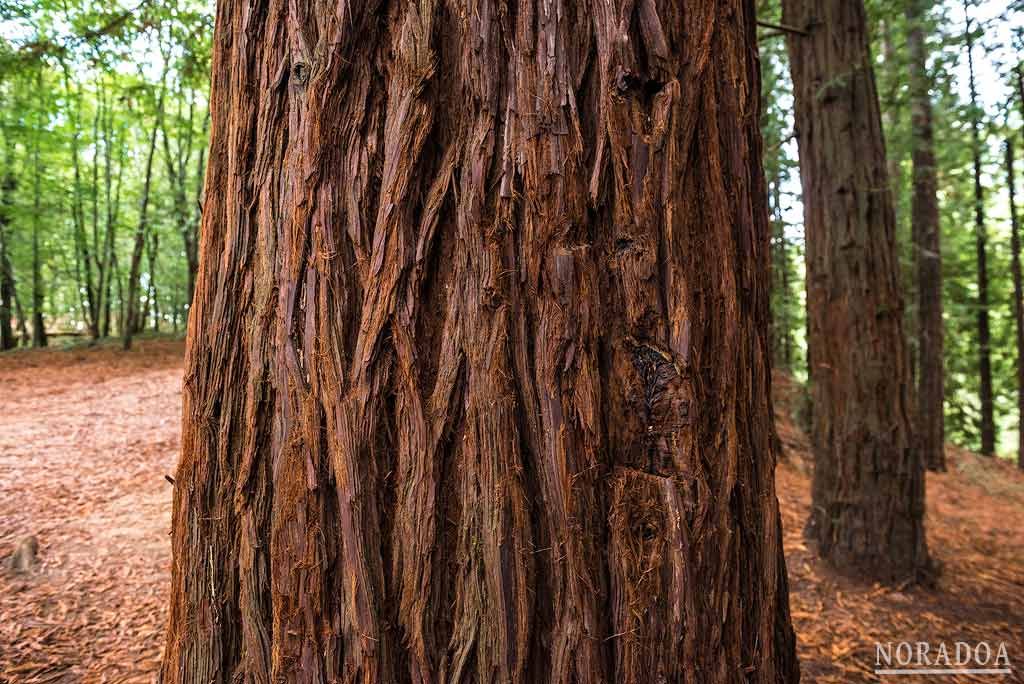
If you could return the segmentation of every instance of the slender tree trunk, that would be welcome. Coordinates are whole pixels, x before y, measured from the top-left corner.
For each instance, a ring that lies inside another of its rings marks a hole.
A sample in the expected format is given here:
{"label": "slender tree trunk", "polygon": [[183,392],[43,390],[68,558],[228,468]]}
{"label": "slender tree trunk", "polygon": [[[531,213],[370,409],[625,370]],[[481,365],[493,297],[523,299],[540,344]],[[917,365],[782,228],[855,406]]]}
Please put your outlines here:
{"label": "slender tree trunk", "polygon": [[[122,332],[122,345],[125,350],[131,349],[132,335],[140,329],[139,300],[139,281],[142,259],[147,239],[148,227],[148,213],[153,164],[159,127],[155,121],[150,136],[144,174],[138,221],[131,259],[128,280],[127,313]],[[158,97],[156,117],[160,118],[163,105],[164,93],[162,87]]]}
{"label": "slender tree trunk", "polygon": [[927,70],[927,57],[925,21],[931,2],[927,0],[908,0],[907,9],[910,95],[912,122],[911,132],[913,173],[912,217],[917,277],[917,292],[918,354],[916,430],[922,459],[930,470],[945,471],[944,439],[944,386],[941,237],[937,187],[937,174],[932,117],[931,80]]}
{"label": "slender tree trunk", "polygon": [[[186,257],[187,299],[190,307],[193,297],[198,266],[198,231],[199,212],[190,207],[188,183],[188,167],[193,145],[193,117],[194,105],[190,102],[188,116],[184,133],[177,142],[176,146],[172,146],[166,119],[162,120],[162,137],[166,170],[172,189],[173,206]],[[200,198],[200,188],[202,181],[202,171],[197,171],[196,203]],[[179,101],[178,121],[182,118],[180,104],[184,94],[179,91]],[[205,151],[203,146],[199,158],[199,166],[202,167]],[[204,121],[204,140],[206,126]]]}
{"label": "slender tree trunk", "polygon": [[772,278],[773,288],[778,288],[777,301],[782,305],[772,312],[772,326],[773,334],[772,347],[776,365],[787,371],[791,370],[791,322],[788,315],[789,295],[789,282],[788,278],[789,264],[788,244],[785,234],[785,224],[782,218],[780,203],[780,182],[775,165],[771,165],[773,177],[768,179],[769,213],[773,239],[772,250]]}
{"label": "slender tree trunk", "polygon": [[[13,202],[13,194],[16,187],[16,179],[12,173],[6,170],[0,182],[0,351],[12,349],[17,345],[12,324],[12,319],[14,312],[13,304],[15,293],[16,284],[8,249],[8,237],[7,228],[10,222],[11,210]],[[9,156],[5,155],[5,165],[10,163]]]}
{"label": "slender tree trunk", "polygon": [[182,453],[175,484],[170,622],[163,669],[164,683],[254,681],[397,683],[459,682],[776,683],[797,681],[773,470],[769,334],[769,228],[760,158],[758,74],[753,0],[639,1],[622,16],[604,2],[528,3],[481,0],[464,12],[441,2],[323,4],[220,0],[214,51],[211,142],[200,265],[189,322]]}
{"label": "slender tree trunk", "polygon": [[126,323],[126,305],[124,296],[125,292],[125,287],[124,278],[115,256],[116,291],[118,300],[117,315],[117,332],[123,336]]}
{"label": "slender tree trunk", "polygon": [[973,55],[974,40],[970,18],[969,5],[965,0],[964,7],[968,17],[965,39],[969,70],[973,167],[977,278],[978,293],[977,308],[979,369],[979,396],[981,408],[981,454],[988,456],[994,456],[996,437],[991,359],[991,341],[989,307],[989,292],[987,258],[987,231],[985,223],[984,196],[982,177],[982,150],[981,123],[978,105]]}
{"label": "slender tree trunk", "polygon": [[9,258],[3,236],[0,236],[0,352],[14,348],[17,344],[14,333],[12,321],[14,313],[13,304],[16,283],[13,274],[13,268]]}
{"label": "slender tree trunk", "polygon": [[[152,312],[153,328],[153,332],[159,332],[160,316],[160,309],[158,295],[158,289],[156,277],[156,266],[159,247],[159,234],[155,231],[151,231],[149,239],[147,242],[147,256],[149,267],[149,293],[147,299],[147,317]],[[140,328],[145,325],[146,316],[140,322]]]}
{"label": "slender tree trunk", "polygon": [[69,67],[64,59],[58,58],[63,74],[65,94],[69,102],[73,104],[70,117],[72,129],[71,144],[71,153],[73,173],[72,214],[76,260],[76,277],[78,281],[79,303],[83,318],[94,340],[98,336],[96,290],[93,275],[93,258],[87,233],[84,201],[82,188],[81,151],[81,98],[80,89],[72,86],[73,78]]}
{"label": "slender tree trunk", "polygon": [[[1007,162],[1009,187],[1010,191],[1012,264],[1014,283],[1014,311],[1016,319],[1017,345],[1018,424],[1018,467],[1024,471],[1024,310],[1024,286],[1022,286],[1022,278],[1020,258],[1020,227],[1016,204],[1014,169],[1012,140],[1007,143]],[[1024,63],[1020,63],[1016,68],[1018,104],[1024,117]]]}
{"label": "slender tree trunk", "polygon": [[1006,166],[1011,224],[1011,265],[1014,293],[1014,313],[1016,328],[1018,428],[1018,466],[1024,470],[1024,287],[1022,287],[1022,272],[1020,256],[1021,248],[1016,200],[1015,159],[1013,138],[1008,138],[1006,142]]}
{"label": "slender tree trunk", "polygon": [[101,283],[101,310],[100,335],[104,338],[110,336],[111,330],[110,326],[112,297],[111,298],[113,280],[117,277],[115,248],[116,242],[116,225],[117,203],[114,196],[119,193],[119,181],[117,190],[114,189],[114,162],[111,149],[115,142],[115,136],[113,128],[113,110],[108,106],[105,110],[103,121],[104,153],[104,231],[103,254],[104,265]]}
{"label": "slender tree trunk", "polygon": [[43,312],[44,300],[44,291],[42,279],[42,264],[40,244],[40,217],[42,209],[41,196],[41,186],[42,168],[40,160],[39,142],[37,138],[33,152],[34,174],[32,232],[32,295],[31,300],[32,310],[32,343],[34,347],[46,347],[48,343]]}
{"label": "slender tree trunk", "polygon": [[27,317],[16,290],[13,293],[15,316],[17,321],[17,328],[19,332],[21,346],[26,347],[30,345],[32,339],[28,329],[28,324]]}
{"label": "slender tree trunk", "polygon": [[912,436],[908,390],[910,377],[905,339],[892,192],[887,177],[886,156],[876,87],[868,43],[864,5],[861,0],[783,0],[784,23],[806,29],[807,36],[788,36],[795,104],[805,216],[809,331],[809,364],[813,405],[812,439],[814,447],[813,509],[807,530],[822,555],[841,571],[864,574],[884,581],[924,578],[930,569],[924,530],[924,469]]}
{"label": "slender tree trunk", "polygon": [[105,253],[100,237],[100,229],[99,208],[100,192],[99,171],[100,167],[99,150],[101,143],[99,123],[105,107],[105,95],[101,83],[97,83],[97,109],[93,121],[93,151],[91,197],[91,249],[96,272],[96,286],[95,290],[93,326],[90,332],[95,341],[102,336],[101,323],[104,301],[104,291],[106,274]]}
{"label": "slender tree trunk", "polygon": [[113,262],[108,262],[106,269],[107,273],[104,289],[103,299],[102,314],[100,324],[100,337],[107,338],[110,334],[111,306],[111,284],[115,275]]}

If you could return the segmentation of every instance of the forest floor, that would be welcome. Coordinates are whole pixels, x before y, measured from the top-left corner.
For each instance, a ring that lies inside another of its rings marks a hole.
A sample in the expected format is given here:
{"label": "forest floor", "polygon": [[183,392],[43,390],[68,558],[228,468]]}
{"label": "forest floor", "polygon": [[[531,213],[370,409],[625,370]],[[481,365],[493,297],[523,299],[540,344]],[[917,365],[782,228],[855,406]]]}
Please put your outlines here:
{"label": "forest floor", "polygon": [[[38,564],[26,573],[0,567],[0,683],[152,682],[159,663],[169,560],[168,534],[171,488],[164,476],[173,474],[179,445],[181,341],[145,340],[127,354],[111,346],[47,351],[21,351],[0,355],[0,559],[8,559],[29,536],[38,540]],[[928,534],[931,551],[945,569],[936,588],[883,587],[839,577],[817,561],[803,541],[802,528],[810,506],[808,441],[790,418],[797,389],[782,378],[776,382],[777,423],[788,456],[777,475],[789,569],[792,608],[804,683],[883,682],[874,672],[876,642],[944,642],[951,651],[956,641],[1006,643],[1014,675],[941,677],[943,682],[1024,682],[1024,477],[1010,465],[949,448],[950,472],[928,478]],[[916,676],[897,681],[937,681]]]}

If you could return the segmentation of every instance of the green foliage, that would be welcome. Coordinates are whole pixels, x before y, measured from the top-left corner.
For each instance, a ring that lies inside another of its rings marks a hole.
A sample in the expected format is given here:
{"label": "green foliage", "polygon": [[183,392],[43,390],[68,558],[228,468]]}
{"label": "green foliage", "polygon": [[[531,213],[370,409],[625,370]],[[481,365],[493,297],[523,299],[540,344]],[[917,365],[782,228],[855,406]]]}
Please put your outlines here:
{"label": "green foliage", "polygon": [[[0,8],[0,176],[12,176],[16,187],[3,235],[20,305],[26,317],[31,307],[34,272],[38,272],[48,330],[89,330],[90,270],[94,299],[106,297],[110,310],[107,332],[116,334],[124,315],[127,279],[143,190],[145,160],[154,127],[159,129],[146,240],[147,252],[155,251],[153,260],[144,257],[140,275],[142,308],[149,314],[148,327],[158,323],[166,328],[182,324],[187,310],[187,269],[182,238],[182,223],[193,220],[202,168],[192,163],[187,171],[186,217],[175,203],[176,186],[163,155],[170,154],[172,163],[197,159],[204,148],[212,18],[208,4],[195,2],[114,5],[86,0],[2,0]],[[39,235],[38,257],[33,256],[32,233]],[[97,271],[106,268],[107,284],[101,285]]]}
{"label": "green foliage", "polygon": [[[993,376],[1000,452],[1009,455],[1015,450],[1017,429],[1013,294],[1010,268],[1009,223],[1002,145],[1007,135],[1021,136],[1021,113],[1011,81],[1012,71],[1024,58],[1024,29],[1020,29],[1024,2],[999,3],[988,0],[967,0],[976,47],[974,56],[982,98],[977,111],[970,110],[965,51],[965,3],[961,0],[937,0],[930,5],[926,30],[932,80],[943,248],[947,439],[974,450],[980,447],[977,321],[977,265],[974,224],[971,119],[976,114],[983,123],[982,158],[984,174]],[[774,222],[775,272],[772,300],[777,367],[783,364],[777,350],[781,339],[795,341],[802,357],[804,343],[802,241],[796,147],[783,141],[793,126],[784,39],[772,36],[761,40],[765,165],[770,195],[773,181],[782,189],[772,210]],[[916,350],[916,293],[910,204],[912,195],[911,136],[908,83],[906,2],[865,1],[873,29],[872,54],[886,139],[890,179],[897,215],[897,239],[900,247],[908,344],[914,357]],[[763,0],[759,5],[759,18],[779,22],[778,0]],[[798,373],[802,366],[795,362],[787,365]]]}
{"label": "green foliage", "polygon": [[[209,115],[207,101],[213,21],[210,4],[196,1],[112,4],[88,0],[0,0],[0,178],[13,181],[0,240],[9,258],[20,314],[29,328],[34,293],[41,295],[41,309],[50,330],[86,331],[103,323],[102,300],[111,310],[106,332],[116,333],[125,308],[126,282],[144,190],[145,163],[154,128],[158,133],[144,255],[140,270],[140,300],[149,325],[181,326],[187,313],[189,280],[188,240],[195,237]],[[1022,107],[1012,98],[1011,71],[1022,59],[1021,3],[968,0],[983,98],[977,111],[971,111],[965,80],[965,6],[962,0],[937,0],[931,4],[927,28],[933,88],[943,239],[947,434],[955,443],[978,447],[977,279],[973,207],[971,118],[977,115],[983,123],[982,159],[985,177],[993,364],[997,418],[1003,452],[1011,451],[1017,428],[1014,335],[1007,204],[1001,145],[1008,135],[1020,136]],[[806,377],[803,241],[799,178],[785,37],[775,29],[760,28],[763,101],[762,132],[773,249],[772,338],[776,366]],[[905,3],[866,0],[873,31],[872,51],[885,132],[904,277],[908,340],[913,353],[916,303],[910,214],[911,178]],[[760,0],[759,17],[780,24],[779,0]]]}
{"label": "green foliage", "polygon": [[[799,200],[799,175],[792,119],[792,86],[789,77],[785,43],[782,36],[777,35],[761,40],[761,70],[763,101],[761,124],[764,163],[772,231],[772,284],[771,307],[773,321],[772,342],[775,366],[801,377],[805,376],[805,343],[806,311],[803,282],[803,239],[801,217],[791,209]],[[761,1],[759,9],[760,16],[774,23],[779,23],[779,0]]]}

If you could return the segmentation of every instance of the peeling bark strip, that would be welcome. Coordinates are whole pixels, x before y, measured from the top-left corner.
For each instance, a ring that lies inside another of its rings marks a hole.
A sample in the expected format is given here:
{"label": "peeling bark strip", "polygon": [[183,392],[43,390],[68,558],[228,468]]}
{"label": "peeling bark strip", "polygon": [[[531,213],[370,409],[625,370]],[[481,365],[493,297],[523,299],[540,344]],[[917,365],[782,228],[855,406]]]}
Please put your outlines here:
{"label": "peeling bark strip", "polygon": [[182,457],[175,484],[171,609],[163,682],[558,683],[582,682],[783,683],[798,680],[774,485],[768,350],[768,230],[758,131],[759,89],[753,2],[725,1],[329,3],[221,0],[218,10],[212,89],[212,130],[201,252],[187,356]]}
{"label": "peeling bark strip", "polygon": [[808,348],[814,410],[812,433],[816,465],[812,487],[813,508],[808,531],[819,544],[820,553],[842,571],[867,574],[884,580],[916,578],[930,568],[924,532],[924,471],[920,452],[912,439],[909,398],[910,375],[902,323],[903,313],[895,235],[895,221],[876,86],[868,46],[864,6],[861,0],[783,0],[784,22],[808,28],[809,36],[789,38],[805,214],[808,297]]}

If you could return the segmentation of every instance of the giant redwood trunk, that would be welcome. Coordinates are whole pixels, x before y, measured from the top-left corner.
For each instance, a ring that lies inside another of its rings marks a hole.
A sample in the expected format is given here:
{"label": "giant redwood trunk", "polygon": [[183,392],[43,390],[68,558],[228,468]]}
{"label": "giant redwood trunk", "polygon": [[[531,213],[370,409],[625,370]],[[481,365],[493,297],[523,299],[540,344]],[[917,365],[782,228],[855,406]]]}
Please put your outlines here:
{"label": "giant redwood trunk", "polygon": [[910,98],[912,121],[911,135],[913,172],[912,217],[916,265],[918,361],[915,428],[922,459],[928,468],[937,471],[945,470],[944,441],[944,391],[942,277],[941,241],[937,175],[931,95],[931,81],[927,68],[927,52],[925,26],[929,0],[908,0],[907,8]]}
{"label": "giant redwood trunk", "polygon": [[929,565],[924,529],[924,472],[920,453],[912,438],[909,398],[910,373],[904,335],[893,200],[887,176],[885,146],[867,35],[864,5],[861,0],[783,0],[784,22],[808,32],[787,37],[793,81],[805,218],[809,331],[808,341],[813,413],[812,437],[815,459],[809,534],[818,544],[820,554],[842,571],[888,580],[918,579]]}
{"label": "giant redwood trunk", "polygon": [[752,0],[337,3],[220,0],[214,49],[211,140],[196,291],[189,323],[181,459],[175,481],[170,619],[162,676],[164,682],[557,683],[592,682],[782,683],[798,680],[776,497],[769,380],[769,235],[758,131],[759,89]]}

